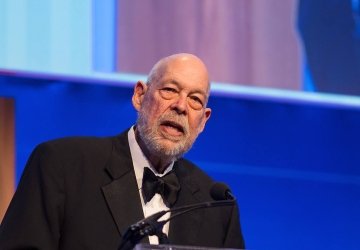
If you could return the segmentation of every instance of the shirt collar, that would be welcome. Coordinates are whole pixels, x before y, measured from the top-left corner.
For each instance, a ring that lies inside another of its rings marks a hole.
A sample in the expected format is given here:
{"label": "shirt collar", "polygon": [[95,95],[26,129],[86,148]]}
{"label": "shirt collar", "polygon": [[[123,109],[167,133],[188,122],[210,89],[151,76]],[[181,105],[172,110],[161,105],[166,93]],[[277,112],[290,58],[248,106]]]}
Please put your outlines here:
{"label": "shirt collar", "polygon": [[171,162],[171,163],[164,172],[163,174],[159,174],[148,160],[145,155],[144,155],[135,138],[135,134],[134,127],[133,125],[128,132],[128,138],[130,149],[133,165],[137,182],[139,189],[141,188],[144,169],[144,167],[148,167],[149,168],[153,171],[155,175],[160,177],[163,176],[169,172],[173,169],[174,162]]}

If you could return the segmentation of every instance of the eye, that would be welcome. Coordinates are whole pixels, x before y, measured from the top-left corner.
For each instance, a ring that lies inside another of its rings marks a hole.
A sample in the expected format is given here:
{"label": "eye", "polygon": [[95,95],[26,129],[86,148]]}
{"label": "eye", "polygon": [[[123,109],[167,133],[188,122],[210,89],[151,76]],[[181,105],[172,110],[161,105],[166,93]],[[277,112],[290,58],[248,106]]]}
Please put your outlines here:
{"label": "eye", "polygon": [[196,110],[199,110],[203,108],[203,102],[199,97],[195,96],[191,96],[190,99],[189,103],[192,108]]}
{"label": "eye", "polygon": [[168,100],[169,99],[170,99],[174,98],[177,94],[177,90],[173,88],[169,87],[163,87],[165,88],[161,88],[159,91],[161,97]]}
{"label": "eye", "polygon": [[194,96],[190,98],[192,99],[192,100],[201,104],[202,104],[202,102],[198,97]]}
{"label": "eye", "polygon": [[167,92],[171,92],[175,93],[176,92],[175,89],[168,87],[161,89]]}

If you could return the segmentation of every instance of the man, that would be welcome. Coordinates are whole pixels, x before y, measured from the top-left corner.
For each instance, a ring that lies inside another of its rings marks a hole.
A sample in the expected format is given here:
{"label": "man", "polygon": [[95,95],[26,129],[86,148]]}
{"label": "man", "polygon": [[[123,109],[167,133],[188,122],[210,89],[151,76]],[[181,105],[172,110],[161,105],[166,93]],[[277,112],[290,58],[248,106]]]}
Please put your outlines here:
{"label": "man", "polygon": [[[40,144],[32,153],[25,168],[16,192],[2,223],[0,231],[0,249],[117,249],[121,238],[128,226],[158,211],[211,200],[209,189],[213,180],[195,165],[180,157],[191,147],[199,133],[203,130],[212,110],[206,107],[210,90],[208,73],[204,64],[199,58],[189,54],[178,54],[163,59],[156,64],[150,73],[147,85],[140,81],[135,85],[132,101],[135,108],[138,112],[138,119],[136,125],[118,136],[105,138],[81,137],[64,138]],[[165,225],[164,230],[172,244],[235,248],[243,248],[244,244],[241,232],[237,205],[192,211],[177,217]],[[160,176],[159,185],[155,184],[155,194],[145,188],[149,185],[148,179],[156,179],[155,175]],[[169,179],[173,189],[163,192],[164,182]],[[152,236],[150,242],[156,245],[157,239]],[[143,242],[149,242],[147,237]]]}

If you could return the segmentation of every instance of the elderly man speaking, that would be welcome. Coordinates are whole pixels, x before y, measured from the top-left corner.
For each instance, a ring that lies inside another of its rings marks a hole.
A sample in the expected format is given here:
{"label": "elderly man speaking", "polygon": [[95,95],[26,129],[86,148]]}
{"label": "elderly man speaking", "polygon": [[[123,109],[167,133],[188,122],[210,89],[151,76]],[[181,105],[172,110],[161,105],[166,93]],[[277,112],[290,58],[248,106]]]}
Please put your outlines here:
{"label": "elderly man speaking", "polygon": [[[135,85],[132,103],[138,114],[136,125],[117,136],[104,138],[86,137],[73,137],[59,139],[43,143],[36,147],[29,158],[15,194],[1,225],[0,232],[0,250],[12,249],[117,249],[121,239],[128,226],[159,211],[212,200],[209,190],[214,181],[209,176],[196,166],[182,157],[190,148],[210,117],[212,111],[207,106],[210,90],[209,76],[204,63],[192,54],[176,54],[160,60],[150,72],[147,83],[139,81]],[[164,225],[163,231],[169,238],[171,243],[177,245],[234,248],[245,248],[240,226],[238,209],[236,205],[196,210],[179,216]],[[149,180],[157,180],[163,184],[169,180],[172,189],[164,192],[162,188],[150,188]],[[142,241],[158,244],[157,236],[149,236]],[[170,217],[169,213],[163,216],[165,220]]]}

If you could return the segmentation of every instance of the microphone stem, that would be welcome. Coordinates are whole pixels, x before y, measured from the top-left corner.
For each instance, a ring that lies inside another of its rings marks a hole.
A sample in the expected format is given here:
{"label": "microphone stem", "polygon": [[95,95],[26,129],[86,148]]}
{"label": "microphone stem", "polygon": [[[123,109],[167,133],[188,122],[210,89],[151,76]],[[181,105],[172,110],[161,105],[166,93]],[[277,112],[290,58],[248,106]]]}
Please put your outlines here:
{"label": "microphone stem", "polygon": [[[180,207],[177,209],[167,210],[172,212],[180,210],[187,209],[187,210],[185,210],[176,214],[172,216],[166,220],[160,221],[158,221],[159,225],[162,228],[163,225],[172,219],[180,215],[197,209],[202,208],[211,207],[226,206],[231,205],[235,205],[236,201],[236,199],[232,200],[230,200],[218,201],[202,203],[198,204],[198,206],[188,206]],[[187,208],[190,208],[188,209]]]}

